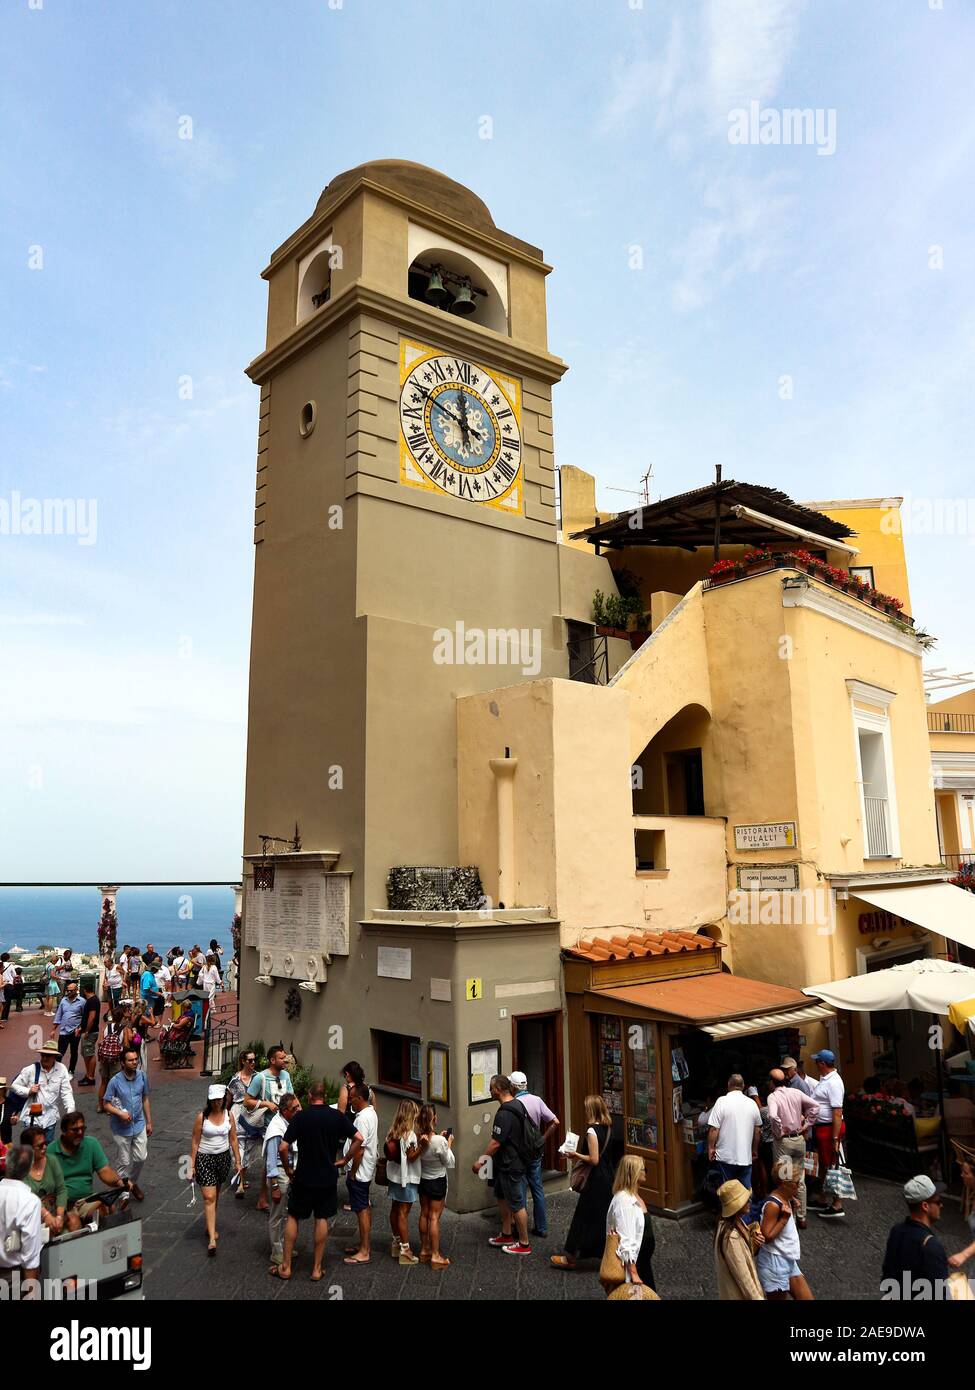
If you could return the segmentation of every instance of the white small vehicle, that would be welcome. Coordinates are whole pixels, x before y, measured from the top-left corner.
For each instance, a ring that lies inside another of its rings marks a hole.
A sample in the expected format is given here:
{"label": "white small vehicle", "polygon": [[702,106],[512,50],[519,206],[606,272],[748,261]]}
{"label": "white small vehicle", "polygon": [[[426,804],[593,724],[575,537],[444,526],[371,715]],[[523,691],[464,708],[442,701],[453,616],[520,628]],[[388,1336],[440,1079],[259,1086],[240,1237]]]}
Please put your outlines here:
{"label": "white small vehicle", "polygon": [[132,1300],[142,1299],[142,1225],[130,1212],[130,1193],[125,1188],[92,1194],[110,1210],[95,1229],[91,1223],[74,1232],[66,1232],[53,1238],[41,1248],[40,1278],[44,1299],[83,1298],[101,1302],[119,1299]]}

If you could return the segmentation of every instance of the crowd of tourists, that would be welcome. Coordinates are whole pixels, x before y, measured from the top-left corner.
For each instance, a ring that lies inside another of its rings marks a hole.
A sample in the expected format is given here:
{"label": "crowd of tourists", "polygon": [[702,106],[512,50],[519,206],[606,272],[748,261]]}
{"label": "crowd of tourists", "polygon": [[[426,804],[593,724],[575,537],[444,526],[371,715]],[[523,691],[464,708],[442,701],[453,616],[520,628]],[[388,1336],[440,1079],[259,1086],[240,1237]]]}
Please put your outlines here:
{"label": "crowd of tourists", "polygon": [[[261,1059],[253,1049],[242,1050],[228,1082],[210,1084],[189,1136],[188,1180],[201,1197],[208,1257],[219,1249],[218,1206],[222,1191],[241,1202],[252,1188],[266,1226],[268,1275],[283,1282],[293,1279],[301,1223],[311,1225],[311,1281],[322,1280],[329,1229],[341,1205],[355,1218],[355,1237],[340,1253],[347,1266],[368,1265],[380,1250],[401,1265],[448,1269],[440,1228],[455,1158],[453,1132],[439,1126],[436,1106],[402,1098],[384,1132],[377,1109],[377,1094],[357,1061],[345,1063],[337,1098],[315,1083],[301,1099],[293,1090],[293,1057],[279,1044]],[[154,1125],[145,1041],[183,983],[211,968],[204,953],[172,950],[164,965],[151,946],[143,953],[127,948],[105,961],[105,1013],[91,981],[62,980],[48,1038],[11,1082],[0,1076],[0,1279],[15,1269],[36,1272],[44,1227],[50,1238],[100,1220],[117,1191],[140,1203]],[[814,1295],[802,1268],[801,1235],[811,1209],[824,1221],[842,1221],[850,1176],[843,1151],[845,1090],[832,1051],[814,1054],[815,1078],[790,1056],[769,1071],[763,1096],[736,1073],[699,1118],[716,1218],[713,1248],[718,1297],[729,1300],[811,1300]],[[657,1299],[654,1228],[643,1195],[645,1161],[635,1153],[613,1158],[612,1120],[601,1094],[585,1097],[583,1134],[566,1134],[560,1152],[568,1157],[575,1202],[561,1251],[551,1254],[550,1265],[565,1272],[598,1260],[599,1280],[610,1299]],[[499,1224],[487,1243],[506,1257],[527,1258],[550,1233],[542,1172],[546,1146],[562,1129],[559,1117],[519,1071],[491,1077],[490,1092],[496,1107],[489,1140],[471,1167],[492,1188]],[[938,1184],[921,1174],[904,1185],[907,1216],[890,1231],[881,1275],[907,1298],[912,1288],[942,1286],[975,1255],[975,1243],[949,1256],[934,1231],[944,1203]],[[74,1102],[74,1087],[98,1087],[97,1110],[108,1116],[112,1161]],[[374,1214],[384,1187],[388,1236],[374,1230]],[[420,1240],[410,1238],[414,1214]]]}

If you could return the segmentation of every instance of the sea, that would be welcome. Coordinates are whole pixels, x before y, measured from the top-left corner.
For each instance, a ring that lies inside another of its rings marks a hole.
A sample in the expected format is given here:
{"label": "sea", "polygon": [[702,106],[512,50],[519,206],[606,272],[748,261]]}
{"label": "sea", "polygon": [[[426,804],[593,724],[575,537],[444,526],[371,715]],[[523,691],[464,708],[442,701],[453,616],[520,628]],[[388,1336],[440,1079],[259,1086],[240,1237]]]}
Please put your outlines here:
{"label": "sea", "polygon": [[[163,957],[172,945],[180,945],[185,951],[198,942],[205,950],[213,937],[224,948],[226,963],[232,956],[233,891],[226,887],[122,887],[115,898],[118,921],[117,943],[119,948],[128,943],[143,950],[150,941]],[[8,951],[15,945],[31,951],[41,946],[71,948],[74,952],[97,953],[97,928],[103,902],[97,888],[0,888],[0,951]]]}

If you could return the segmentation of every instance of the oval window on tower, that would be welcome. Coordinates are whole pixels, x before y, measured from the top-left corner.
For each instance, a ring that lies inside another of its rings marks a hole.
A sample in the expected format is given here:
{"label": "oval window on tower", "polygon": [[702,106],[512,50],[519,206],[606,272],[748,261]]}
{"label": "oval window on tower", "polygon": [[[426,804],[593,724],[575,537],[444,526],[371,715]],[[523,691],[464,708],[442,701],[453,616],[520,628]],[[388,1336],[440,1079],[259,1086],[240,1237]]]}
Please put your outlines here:
{"label": "oval window on tower", "polygon": [[317,407],[315,401],[309,401],[301,408],[299,423],[299,431],[302,437],[307,438],[313,431],[315,426],[317,415]]}

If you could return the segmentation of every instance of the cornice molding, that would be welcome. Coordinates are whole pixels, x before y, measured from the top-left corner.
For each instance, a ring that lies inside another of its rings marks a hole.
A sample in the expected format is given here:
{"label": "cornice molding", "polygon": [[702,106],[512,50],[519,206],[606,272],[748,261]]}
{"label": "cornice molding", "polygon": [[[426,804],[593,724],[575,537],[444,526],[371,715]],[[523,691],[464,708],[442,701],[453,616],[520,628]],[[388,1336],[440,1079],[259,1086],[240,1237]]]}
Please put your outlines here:
{"label": "cornice molding", "polygon": [[845,682],[851,699],[865,702],[886,710],[896,697],[896,693],[856,678],[847,678]]}
{"label": "cornice molding", "polygon": [[269,263],[260,273],[266,280],[284,261],[304,253],[344,206],[360,194],[363,190],[404,208],[414,220],[424,221],[473,247],[478,247],[493,255],[515,260],[547,275],[554,268],[541,258],[541,252],[536,257],[502,236],[495,237],[424,204],[418,203],[388,187],[364,177],[356,181],[298,228],[272,253]]}
{"label": "cornice molding", "polygon": [[256,357],[244,371],[255,384],[263,384],[278,370],[299,356],[321,338],[358,314],[369,314],[407,332],[428,338],[433,337],[446,347],[472,356],[503,371],[512,371],[539,378],[550,385],[557,383],[568,369],[567,364],[552,354],[540,352],[517,341],[423,305],[405,295],[395,295],[375,289],[363,280],[356,280],[342,293],[304,320],[284,339]]}
{"label": "cornice molding", "polygon": [[849,603],[825,589],[806,582],[783,588],[782,604],[784,608],[805,608],[833,619],[860,632],[899,648],[920,659],[923,653],[923,648],[916,638],[900,630],[884,619],[876,616],[868,608],[858,612],[859,606]]}

